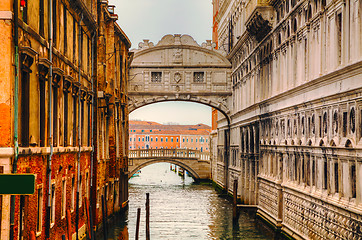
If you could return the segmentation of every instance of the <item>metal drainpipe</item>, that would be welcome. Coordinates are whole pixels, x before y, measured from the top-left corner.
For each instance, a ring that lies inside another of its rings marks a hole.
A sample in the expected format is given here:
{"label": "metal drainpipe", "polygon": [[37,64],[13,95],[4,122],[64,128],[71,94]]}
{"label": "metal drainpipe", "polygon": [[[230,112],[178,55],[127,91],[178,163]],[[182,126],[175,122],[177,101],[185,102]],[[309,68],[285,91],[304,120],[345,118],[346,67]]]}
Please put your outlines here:
{"label": "metal drainpipe", "polygon": [[[93,167],[94,161],[93,157],[94,151],[93,133],[94,129],[93,130],[94,124],[93,126],[94,106],[94,96],[92,96],[91,111],[91,148],[92,146],[91,155],[91,166],[90,173],[91,171],[90,184],[90,194],[89,198],[90,206],[89,212],[91,229],[90,228],[91,240],[94,240],[93,223],[92,211],[93,201],[92,196],[91,198],[93,191]],[[92,37],[91,54],[91,82],[92,92],[94,95],[94,65],[93,67],[94,61],[94,47],[96,32],[94,32]]]}
{"label": "metal drainpipe", "polygon": [[[115,148],[116,162],[120,160],[117,160],[119,152],[119,147],[118,149],[119,143],[119,138],[117,126],[118,126],[117,121],[119,121],[118,117],[119,115],[119,114],[116,103],[114,103],[114,136],[116,140],[115,143],[116,147]],[[116,80],[117,78],[117,53],[116,44],[114,41],[114,51],[115,65],[114,74]],[[115,201],[116,199],[114,197],[113,202],[113,212],[114,214],[115,205]],[[114,195],[114,190],[113,193]],[[116,114],[117,112],[117,116]],[[115,175],[114,177],[116,177]]]}
{"label": "metal drainpipe", "polygon": [[48,138],[48,143],[50,148],[50,152],[47,159],[48,160],[47,164],[48,168],[47,170],[48,178],[48,200],[46,212],[46,238],[50,238],[50,226],[51,218],[50,220],[52,201],[51,202],[52,190],[52,185],[51,181],[52,167],[53,146],[52,131],[52,90],[53,68],[52,58],[53,36],[53,24],[52,20],[53,16],[53,5],[51,0],[49,2],[49,15],[48,19],[49,23],[49,31],[48,35],[49,39],[49,59],[50,63],[48,81]]}
{"label": "metal drainpipe", "polygon": [[[18,40],[18,0],[14,0],[14,7],[13,5],[14,13],[14,35],[15,57],[15,68],[14,91],[14,159],[12,169],[12,173],[16,173],[17,171],[18,152],[19,148],[18,143],[18,85],[19,67],[19,63]],[[10,240],[13,240],[14,236],[14,228],[15,206],[15,195],[11,195],[10,200]]]}
{"label": "metal drainpipe", "polygon": [[[77,188],[76,209],[76,240],[78,240],[79,215],[79,204],[80,178],[81,178],[80,171],[80,167],[81,147],[81,113],[80,109],[81,105],[81,89],[79,84],[78,95],[78,145],[77,174]],[[78,81],[80,85],[81,83],[81,59],[82,54],[81,41],[82,40],[81,33],[82,29],[81,28],[81,23],[83,19],[83,13],[78,23],[79,33],[79,42],[78,49],[79,47],[78,56]]]}

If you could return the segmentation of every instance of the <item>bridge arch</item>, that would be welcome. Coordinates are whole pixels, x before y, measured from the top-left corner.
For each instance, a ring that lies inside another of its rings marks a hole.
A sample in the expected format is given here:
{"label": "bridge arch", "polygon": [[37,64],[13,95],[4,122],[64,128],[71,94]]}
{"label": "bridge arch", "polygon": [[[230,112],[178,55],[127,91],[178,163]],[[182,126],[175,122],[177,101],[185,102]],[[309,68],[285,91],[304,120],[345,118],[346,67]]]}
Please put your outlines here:
{"label": "bridge arch", "polygon": [[129,175],[129,179],[139,170],[140,170],[145,167],[156,163],[165,163],[163,162],[174,164],[179,166],[186,170],[195,180],[199,180],[200,178],[199,174],[192,168],[183,162],[179,160],[175,159],[165,158],[156,158],[154,159],[148,159],[142,163],[138,165],[131,171]]}
{"label": "bridge arch", "polygon": [[174,35],[166,35],[155,45],[147,40],[139,44],[139,48],[133,51],[134,54],[129,73],[128,96],[129,94],[129,111],[131,112],[141,107],[154,103],[169,101],[185,101],[198,103],[210,106],[220,111],[229,120],[231,101],[231,64],[221,51],[214,48],[210,40],[200,46],[191,36],[176,34]]}
{"label": "bridge arch", "polygon": [[230,113],[229,109],[217,102],[214,102],[209,100],[205,98],[188,98],[188,96],[172,96],[168,97],[165,96],[163,97],[145,99],[141,102],[139,102],[135,105],[130,105],[129,108],[129,113],[130,113],[142,107],[156,103],[167,102],[175,101],[192,102],[202,104],[216,109],[222,113],[226,118],[229,123],[230,119],[229,115]]}

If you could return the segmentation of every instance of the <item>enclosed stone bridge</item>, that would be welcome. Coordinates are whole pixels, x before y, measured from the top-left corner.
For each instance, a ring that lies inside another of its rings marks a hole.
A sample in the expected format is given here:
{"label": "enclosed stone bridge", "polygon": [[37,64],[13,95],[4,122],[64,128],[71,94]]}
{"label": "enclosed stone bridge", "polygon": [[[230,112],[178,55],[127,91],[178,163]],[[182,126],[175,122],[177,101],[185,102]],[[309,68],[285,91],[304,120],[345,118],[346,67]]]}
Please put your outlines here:
{"label": "enclosed stone bridge", "polygon": [[139,44],[139,49],[133,50],[134,54],[133,59],[130,67],[128,91],[129,97],[129,111],[131,112],[136,109],[149,104],[167,101],[184,101],[200,103],[215,108],[221,112],[226,116],[230,115],[231,77],[231,64],[224,56],[222,51],[215,49],[210,40],[200,46],[190,35],[166,35],[155,45],[147,40]]}
{"label": "enclosed stone bridge", "polygon": [[129,176],[130,177],[139,170],[147,166],[155,163],[166,162],[170,163],[175,164],[183,168],[196,180],[209,180],[211,176],[210,157],[210,152],[202,152],[197,150],[181,149],[139,149],[137,150],[129,150],[129,164],[128,168],[130,173]]}

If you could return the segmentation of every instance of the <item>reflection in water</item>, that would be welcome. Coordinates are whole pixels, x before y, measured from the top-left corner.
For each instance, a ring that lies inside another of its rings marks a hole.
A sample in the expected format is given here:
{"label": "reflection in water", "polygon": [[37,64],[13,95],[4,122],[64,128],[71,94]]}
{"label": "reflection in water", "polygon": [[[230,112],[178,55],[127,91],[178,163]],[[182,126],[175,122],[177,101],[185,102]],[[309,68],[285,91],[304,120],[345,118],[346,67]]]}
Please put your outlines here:
{"label": "reflection in water", "polygon": [[151,239],[161,240],[186,239],[204,240],[215,239],[274,239],[264,231],[257,228],[256,220],[248,214],[242,212],[239,219],[239,223],[233,226],[232,221],[232,206],[230,202],[218,196],[217,192],[209,185],[205,185],[193,184],[193,179],[187,175],[181,177],[176,173],[170,170],[170,164],[166,163],[159,163],[143,168],[139,176],[130,179],[128,220],[126,219],[117,220],[116,227],[109,231],[110,234],[109,239],[128,239],[119,232],[128,230],[123,227],[128,225],[129,239],[135,239],[136,219],[137,208],[141,208],[141,218],[139,239],[145,239],[145,212],[146,192],[150,193],[150,229]]}

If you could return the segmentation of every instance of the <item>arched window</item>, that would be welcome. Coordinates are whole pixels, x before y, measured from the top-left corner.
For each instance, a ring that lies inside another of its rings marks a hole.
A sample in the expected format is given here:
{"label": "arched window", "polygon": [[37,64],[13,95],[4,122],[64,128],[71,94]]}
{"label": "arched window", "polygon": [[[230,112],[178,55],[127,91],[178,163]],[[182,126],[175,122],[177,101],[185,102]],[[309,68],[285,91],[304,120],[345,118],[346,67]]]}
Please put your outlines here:
{"label": "arched window", "polygon": [[323,10],[326,5],[326,0],[322,0],[321,3],[321,8],[322,6]]}
{"label": "arched window", "polygon": [[350,129],[352,133],[354,133],[356,128],[355,127],[355,109],[352,107],[350,111],[350,122],[349,120],[350,124]]}
{"label": "arched window", "polygon": [[313,12],[318,12],[318,0],[314,0],[314,9],[315,11]]}
{"label": "arched window", "polygon": [[287,133],[289,137],[291,134],[291,122],[289,118],[287,121]]}
{"label": "arched window", "polygon": [[249,150],[249,132],[250,131],[246,130],[246,151],[248,154]]}
{"label": "arched window", "polygon": [[251,126],[250,133],[250,152],[252,153],[256,152],[254,150],[254,139],[255,141],[254,136],[254,132],[252,127]]}
{"label": "arched window", "polygon": [[326,111],[323,115],[323,130],[324,134],[327,134],[328,130],[327,115]]}
{"label": "arched window", "polygon": [[278,36],[278,45],[280,45],[282,40],[281,39],[281,33],[279,33]]}
{"label": "arched window", "polygon": [[311,21],[310,20],[312,16],[312,9],[310,5],[309,4],[307,12],[307,16],[305,17],[307,17],[307,21]]}
{"label": "arched window", "polygon": [[296,33],[297,29],[297,20],[295,17],[292,21],[292,33]]}
{"label": "arched window", "polygon": [[345,144],[345,147],[349,148],[353,147],[352,142],[348,139]]}
{"label": "arched window", "polygon": [[338,114],[336,110],[333,115],[333,129],[334,133],[338,133],[338,126],[339,128],[338,123]]}

